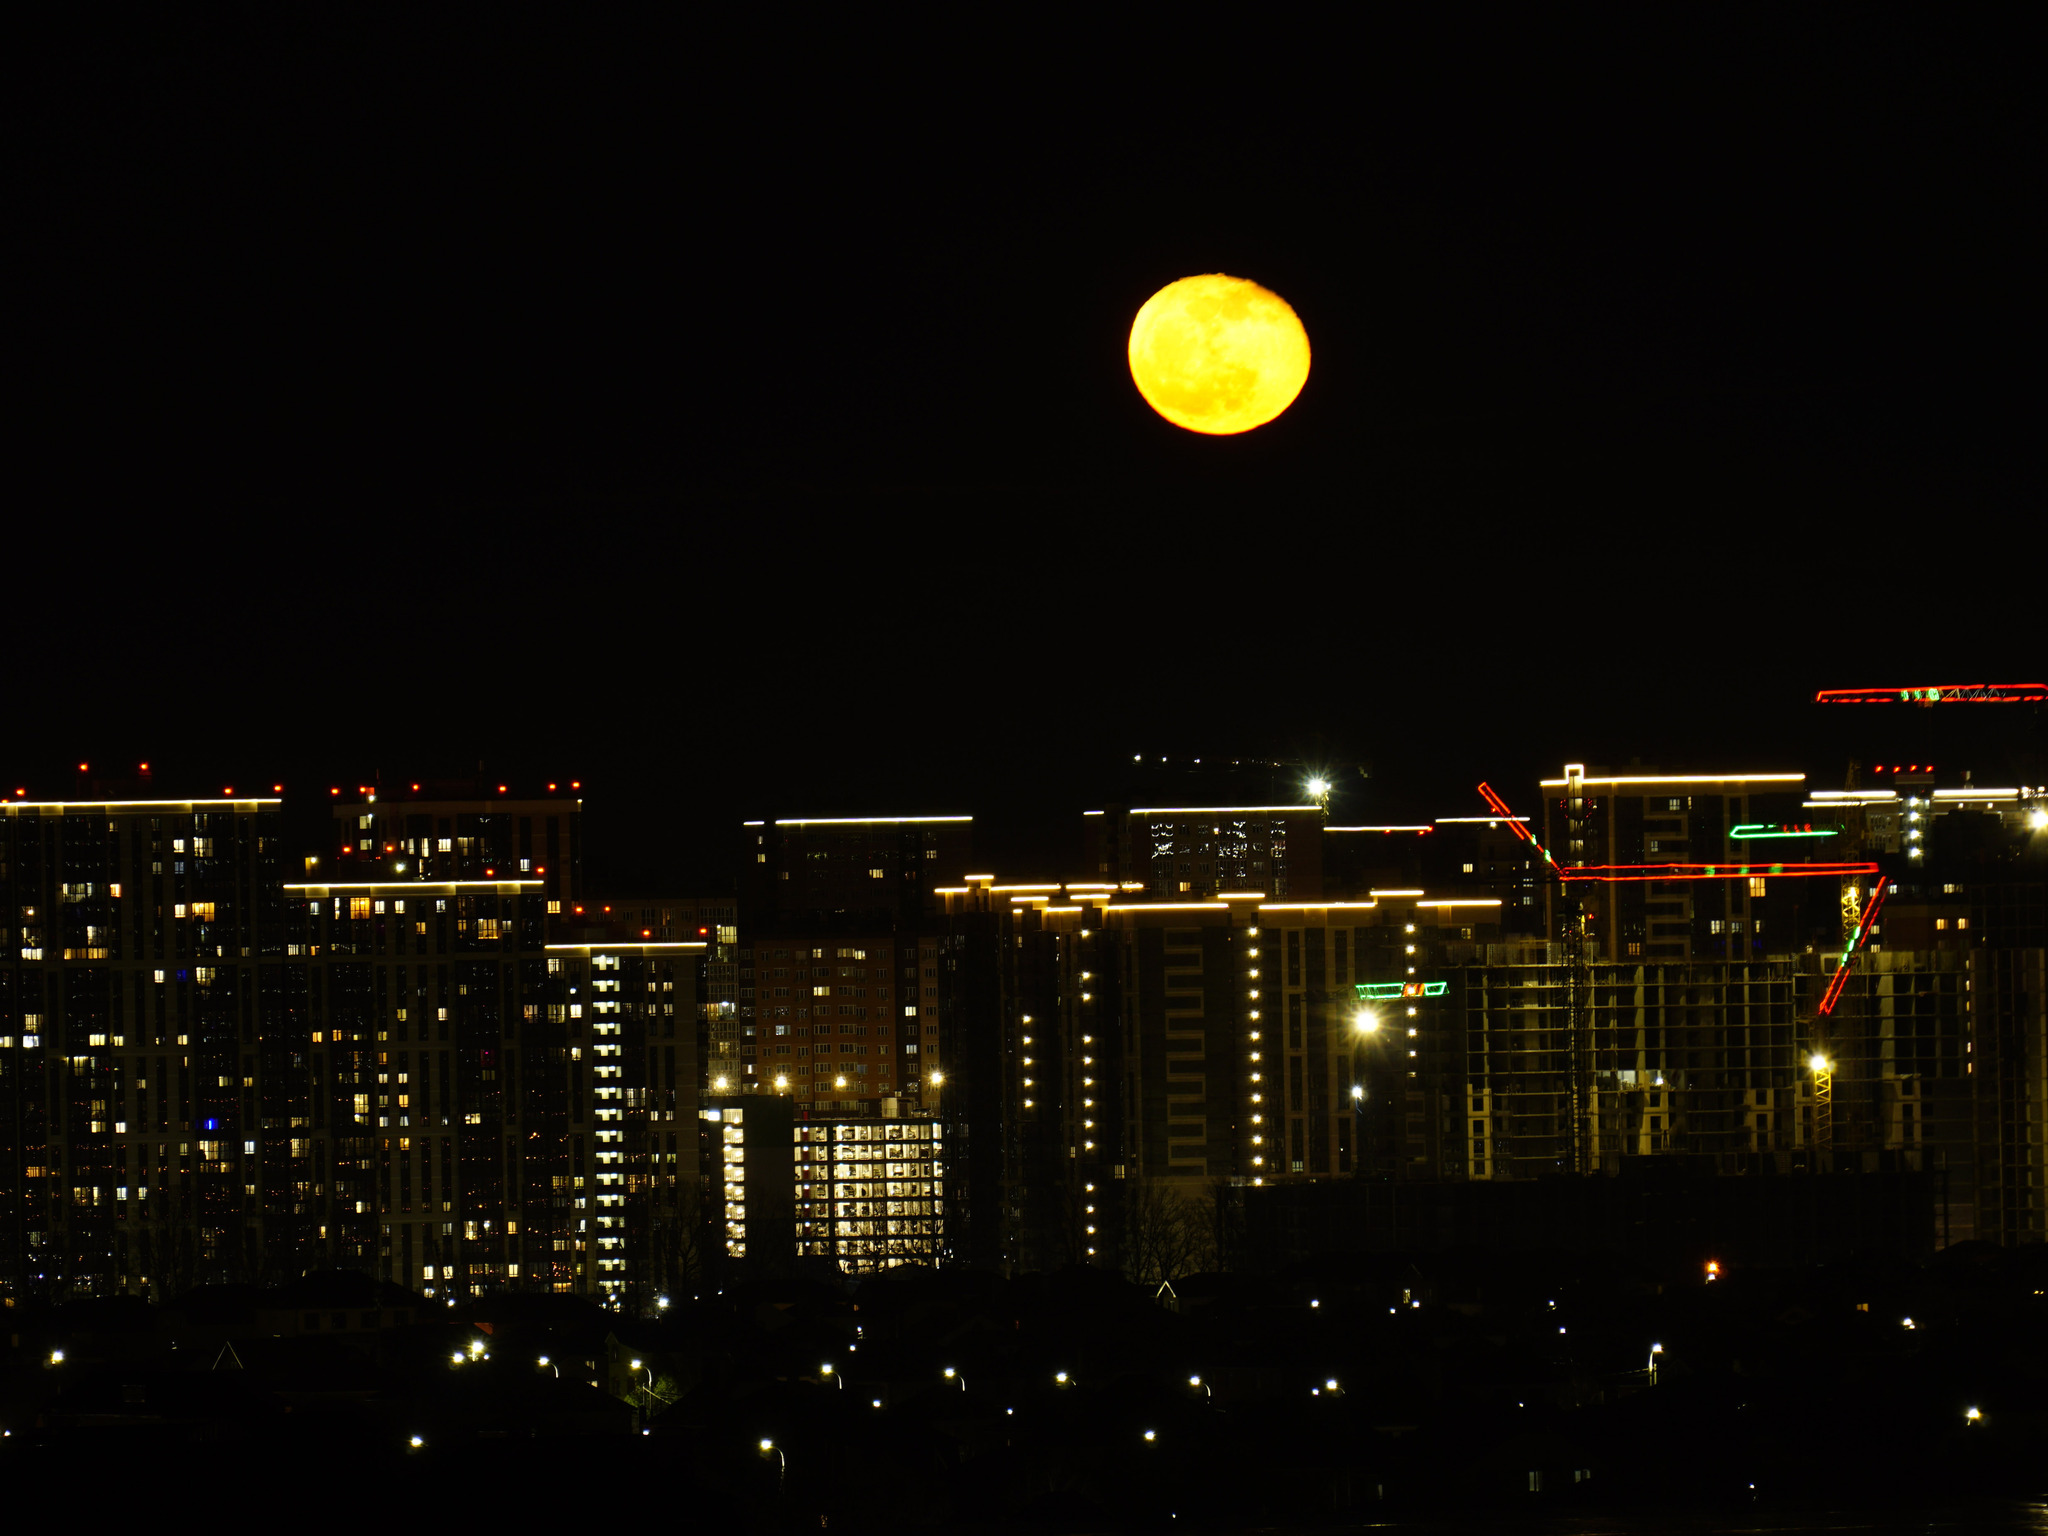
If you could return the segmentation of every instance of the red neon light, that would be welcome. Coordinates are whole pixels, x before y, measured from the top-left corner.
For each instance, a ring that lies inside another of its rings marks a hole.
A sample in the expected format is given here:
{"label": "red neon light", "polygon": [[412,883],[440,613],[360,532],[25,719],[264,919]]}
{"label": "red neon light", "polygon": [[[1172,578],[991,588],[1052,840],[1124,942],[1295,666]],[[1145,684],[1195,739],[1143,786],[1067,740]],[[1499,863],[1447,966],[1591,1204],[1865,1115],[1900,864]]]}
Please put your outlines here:
{"label": "red neon light", "polygon": [[1939,685],[1930,687],[1841,689],[1821,690],[1815,696],[1815,703],[1966,702],[2048,702],[2048,684],[2035,683],[2013,684],[1979,684],[1970,685]]}
{"label": "red neon light", "polygon": [[1811,877],[1877,874],[1880,868],[1874,863],[1798,863],[1723,865],[1692,864],[1581,866],[1559,871],[1565,880],[1594,880],[1606,883],[1633,881]]}
{"label": "red neon light", "polygon": [[1859,922],[1855,940],[1845,953],[1817,1011],[1818,1016],[1827,1016],[1832,1012],[1844,988],[1854,955],[1867,943],[1874,925],[1874,921],[1887,893],[1888,887],[1881,878]]}

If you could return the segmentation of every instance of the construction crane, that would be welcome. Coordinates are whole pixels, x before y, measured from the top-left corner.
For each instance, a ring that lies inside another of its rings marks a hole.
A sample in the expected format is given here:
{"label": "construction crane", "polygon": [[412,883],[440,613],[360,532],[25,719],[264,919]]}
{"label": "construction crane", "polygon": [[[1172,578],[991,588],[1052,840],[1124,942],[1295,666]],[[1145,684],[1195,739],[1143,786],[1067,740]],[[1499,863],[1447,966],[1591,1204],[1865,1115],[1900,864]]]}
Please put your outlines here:
{"label": "construction crane", "polygon": [[[1568,824],[1564,864],[1536,838],[1488,783],[1477,785],[1478,793],[1518,838],[1529,843],[1548,865],[1565,896],[1561,918],[1561,937],[1566,978],[1565,1039],[1567,1101],[1571,1128],[1569,1166],[1574,1173],[1590,1173],[1597,1164],[1597,1149],[1590,1121],[1591,1083],[1590,1058],[1591,963],[1585,908],[1569,891],[1574,884],[1694,880],[1746,880],[1756,878],[1837,878],[1844,882],[1881,874],[1875,862],[1787,862],[1716,864],[1679,863],[1587,865],[1583,859],[1587,811],[1579,765],[1567,765],[1563,806]],[[1821,1048],[1817,1022],[1831,1013],[1846,981],[1849,964],[1867,938],[1884,890],[1881,877],[1871,904],[1847,935],[1843,956],[1809,1033],[1817,1044],[1809,1063],[1816,1076],[1816,1138],[1832,1138],[1831,1107],[1832,1067]]]}
{"label": "construction crane", "polygon": [[1816,1151],[1831,1152],[1833,1144],[1832,1111],[1832,1081],[1836,1064],[1828,1054],[1825,1022],[1830,1018],[1843,993],[1854,959],[1868,941],[1887,893],[1887,885],[1880,876],[1871,897],[1846,937],[1845,947],[1809,1027],[1809,1039],[1813,1050],[1808,1064],[1813,1073],[1814,1107],[1813,1147]]}

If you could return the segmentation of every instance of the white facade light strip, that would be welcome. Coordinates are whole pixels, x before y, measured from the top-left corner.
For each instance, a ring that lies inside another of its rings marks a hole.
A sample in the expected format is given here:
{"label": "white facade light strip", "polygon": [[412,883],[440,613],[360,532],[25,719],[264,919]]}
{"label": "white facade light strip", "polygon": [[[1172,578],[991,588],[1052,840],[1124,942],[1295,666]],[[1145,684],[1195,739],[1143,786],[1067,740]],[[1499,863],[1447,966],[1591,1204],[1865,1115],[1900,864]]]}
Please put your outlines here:
{"label": "white facade light strip", "polygon": [[1301,805],[1247,806],[1203,806],[1148,808],[1132,808],[1130,815],[1232,814],[1249,814],[1291,812],[1319,812],[1323,808],[1315,804]]}
{"label": "white facade light strip", "polygon": [[882,825],[971,822],[974,818],[970,815],[950,815],[946,816],[866,817],[834,818],[778,818],[774,824],[781,826]]}

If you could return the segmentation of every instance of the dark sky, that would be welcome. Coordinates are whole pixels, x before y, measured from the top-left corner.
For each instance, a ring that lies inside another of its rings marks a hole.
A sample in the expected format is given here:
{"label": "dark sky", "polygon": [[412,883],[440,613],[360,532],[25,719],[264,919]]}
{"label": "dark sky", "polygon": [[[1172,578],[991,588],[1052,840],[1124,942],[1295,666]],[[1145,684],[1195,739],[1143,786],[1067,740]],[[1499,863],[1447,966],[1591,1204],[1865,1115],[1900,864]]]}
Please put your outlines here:
{"label": "dark sky", "polygon": [[[1806,701],[1818,686],[2041,678],[2040,122],[2015,12],[1811,6],[1790,16],[1704,7],[1523,17],[1433,7],[1426,28],[1379,8],[1051,23],[777,17],[626,28],[560,9],[281,19],[266,7],[70,33],[32,59],[19,158],[16,421],[4,772],[56,792],[70,760],[148,758],[199,783],[283,777],[296,784],[465,770],[583,777],[618,879],[709,878],[739,815],[963,809],[988,817],[1000,853],[1022,859],[1033,828],[1107,794],[1132,752],[1370,763],[1347,810],[1362,817],[1457,810],[1477,774],[1521,784],[1566,756],[1826,770],[1934,729],[1921,711],[1830,727]],[[1240,439],[1197,438],[1155,418],[1130,386],[1122,346],[1136,306],[1172,278],[1213,269],[1255,278],[1293,303],[1315,347],[1307,390],[1278,422]],[[2033,717],[1956,726],[1989,763]],[[670,797],[657,832],[629,838],[634,796]]]}

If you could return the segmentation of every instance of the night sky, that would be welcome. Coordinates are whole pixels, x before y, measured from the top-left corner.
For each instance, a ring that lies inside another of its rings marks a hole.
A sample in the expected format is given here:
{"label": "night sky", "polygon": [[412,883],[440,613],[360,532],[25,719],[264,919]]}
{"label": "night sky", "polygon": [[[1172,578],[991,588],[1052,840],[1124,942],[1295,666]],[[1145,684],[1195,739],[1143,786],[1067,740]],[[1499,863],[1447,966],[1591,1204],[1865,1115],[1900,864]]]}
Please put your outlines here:
{"label": "night sky", "polygon": [[[1790,16],[1711,8],[1525,16],[1432,8],[1426,30],[1377,11],[1154,13],[1143,23],[774,14],[708,24],[694,7],[639,29],[560,9],[282,17],[251,7],[70,31],[29,57],[17,154],[14,479],[7,584],[7,784],[62,794],[75,760],[155,760],[161,781],[331,783],[461,772],[585,779],[601,879],[715,882],[740,816],[973,810],[1005,869],[1064,858],[1034,840],[1117,790],[1131,755],[1274,757],[1335,765],[1358,819],[1464,812],[1476,777],[1522,786],[1566,758],[1839,773],[1845,756],[1968,751],[1985,773],[2042,744],[2039,711],[1996,725],[1904,710],[1830,722],[1807,702],[1819,687],[2041,679],[2040,109],[2016,12],[1812,7]],[[1280,420],[1241,439],[1198,438],[1154,417],[1131,386],[1122,351],[1132,313],[1158,286],[1203,270],[1253,277],[1295,306],[1315,348],[1307,390]],[[641,795],[667,802],[646,835],[633,831]]]}

